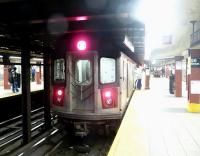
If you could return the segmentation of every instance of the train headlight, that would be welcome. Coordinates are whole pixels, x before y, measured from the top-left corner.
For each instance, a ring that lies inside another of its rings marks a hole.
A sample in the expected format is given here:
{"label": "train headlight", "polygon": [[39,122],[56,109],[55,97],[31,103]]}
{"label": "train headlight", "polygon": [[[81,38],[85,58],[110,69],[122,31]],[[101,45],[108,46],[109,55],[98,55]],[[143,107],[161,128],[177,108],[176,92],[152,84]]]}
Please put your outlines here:
{"label": "train headlight", "polygon": [[77,46],[78,50],[82,51],[85,50],[86,50],[87,46],[86,41],[82,40],[81,40],[77,42]]}
{"label": "train headlight", "polygon": [[63,90],[59,89],[58,88],[57,93],[58,96],[62,96],[63,92]]}
{"label": "train headlight", "polygon": [[105,88],[101,89],[101,93],[102,107],[104,109],[114,108],[117,107],[117,88],[113,87],[111,88]]}
{"label": "train headlight", "polygon": [[54,87],[53,102],[54,105],[59,106],[63,106],[64,104],[64,87]]}
{"label": "train headlight", "polygon": [[111,95],[111,91],[105,91],[104,97],[105,95],[106,98],[110,98],[112,94]]}

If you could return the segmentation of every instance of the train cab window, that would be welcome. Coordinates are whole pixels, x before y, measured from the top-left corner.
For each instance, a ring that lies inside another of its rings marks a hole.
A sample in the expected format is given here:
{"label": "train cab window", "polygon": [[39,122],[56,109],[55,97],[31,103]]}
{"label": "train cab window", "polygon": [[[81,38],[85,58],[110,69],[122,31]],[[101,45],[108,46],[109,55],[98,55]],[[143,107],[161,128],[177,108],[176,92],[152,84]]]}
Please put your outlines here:
{"label": "train cab window", "polygon": [[64,59],[57,59],[55,60],[54,61],[54,81],[64,81],[65,79],[65,64]]}
{"label": "train cab window", "polygon": [[75,79],[77,84],[82,85],[88,85],[90,84],[92,80],[92,75],[91,77],[92,73],[91,62],[88,60],[79,60],[76,62],[75,75]]}
{"label": "train cab window", "polygon": [[102,57],[100,60],[100,81],[102,84],[111,83],[115,82],[116,80],[116,60],[112,58],[108,58]]}

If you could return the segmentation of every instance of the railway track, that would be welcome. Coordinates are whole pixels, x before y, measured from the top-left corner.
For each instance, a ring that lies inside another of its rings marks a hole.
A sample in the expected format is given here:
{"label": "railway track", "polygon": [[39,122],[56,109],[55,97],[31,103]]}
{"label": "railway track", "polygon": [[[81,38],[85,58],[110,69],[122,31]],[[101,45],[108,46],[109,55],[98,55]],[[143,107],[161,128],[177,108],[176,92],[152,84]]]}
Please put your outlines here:
{"label": "railway track", "polygon": [[[22,144],[22,117],[21,115],[16,117],[0,123],[0,155],[4,155],[8,154],[13,151],[20,147]],[[31,111],[31,138],[33,139],[35,138],[43,132],[44,132],[44,116],[43,107],[42,107],[35,110]],[[52,116],[52,120],[54,119]]]}
{"label": "railway track", "polygon": [[78,137],[71,135],[67,132],[66,131],[62,125],[57,124],[57,125],[47,132],[46,132],[30,143],[23,148],[19,149],[16,151],[12,153],[8,156],[61,156],[65,155],[70,156],[106,156],[114,139],[115,135],[114,133],[113,133],[109,135],[104,135],[106,134],[105,130],[98,127],[87,136],[85,137]]}
{"label": "railway track", "polygon": [[[20,149],[20,150],[12,154],[11,156],[17,156],[15,155],[22,156],[53,156],[61,156],[65,155],[70,156],[106,156],[114,139],[115,135],[114,133],[109,135],[105,135],[104,130],[102,130],[98,127],[96,131],[92,131],[88,136],[84,137],[78,137],[68,134],[62,125],[61,126],[60,124],[61,128],[55,127],[45,134],[38,139],[28,145],[24,149]],[[99,134],[99,130],[101,130],[100,132]]]}
{"label": "railway track", "polygon": [[[0,123],[0,155],[19,156],[61,156],[65,155],[70,156],[85,156],[83,155],[92,156],[106,156],[114,139],[115,135],[114,133],[107,134],[105,128],[101,126],[96,126],[90,132],[88,136],[83,137],[79,137],[72,135],[68,133],[63,125],[58,124],[54,124],[54,127],[50,130],[45,133],[43,127],[44,123],[43,112],[43,108],[39,108],[39,109],[32,111],[31,120],[31,126],[32,142],[22,148],[22,127],[21,116],[8,120],[4,122]],[[53,123],[57,123],[57,121],[52,118]]]}
{"label": "railway track", "polygon": [[82,137],[73,137],[66,135],[64,139],[63,139],[50,151],[45,155],[48,156],[61,156],[65,155],[70,156],[107,156],[107,154],[110,148],[115,136],[114,134],[111,134],[108,136],[104,134],[92,133],[86,137],[80,138]]}

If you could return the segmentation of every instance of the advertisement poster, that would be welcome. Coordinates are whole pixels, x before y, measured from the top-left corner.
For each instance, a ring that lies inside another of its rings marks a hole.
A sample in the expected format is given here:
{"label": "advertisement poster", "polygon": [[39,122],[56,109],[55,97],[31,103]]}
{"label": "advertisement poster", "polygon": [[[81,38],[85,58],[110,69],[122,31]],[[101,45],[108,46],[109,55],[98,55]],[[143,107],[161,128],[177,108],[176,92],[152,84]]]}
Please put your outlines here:
{"label": "advertisement poster", "polygon": [[200,94],[200,81],[198,80],[192,80],[191,83],[191,94]]}
{"label": "advertisement poster", "polygon": [[181,70],[182,68],[182,62],[180,61],[176,61],[176,70]]}

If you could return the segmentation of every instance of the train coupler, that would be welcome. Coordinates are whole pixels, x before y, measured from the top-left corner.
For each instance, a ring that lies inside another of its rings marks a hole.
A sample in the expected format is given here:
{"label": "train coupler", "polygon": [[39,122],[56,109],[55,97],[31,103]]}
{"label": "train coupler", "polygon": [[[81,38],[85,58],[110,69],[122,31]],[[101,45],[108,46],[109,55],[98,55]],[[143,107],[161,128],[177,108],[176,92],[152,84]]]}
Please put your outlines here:
{"label": "train coupler", "polygon": [[78,136],[83,137],[88,135],[89,131],[87,127],[87,123],[85,122],[77,122],[75,123],[74,124],[74,132],[75,136]]}

